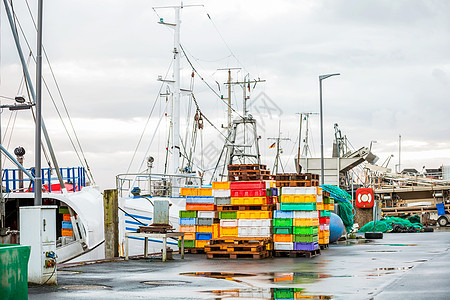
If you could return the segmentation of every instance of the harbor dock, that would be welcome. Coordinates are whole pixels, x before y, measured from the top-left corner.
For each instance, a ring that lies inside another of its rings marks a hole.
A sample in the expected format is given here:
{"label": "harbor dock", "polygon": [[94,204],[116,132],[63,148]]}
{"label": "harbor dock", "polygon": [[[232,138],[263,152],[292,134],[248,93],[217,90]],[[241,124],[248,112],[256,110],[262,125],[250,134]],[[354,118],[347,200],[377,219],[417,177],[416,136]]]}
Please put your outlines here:
{"label": "harbor dock", "polygon": [[287,299],[302,299],[396,299],[403,298],[426,299],[448,299],[450,292],[448,281],[450,270],[450,229],[437,227],[434,232],[410,233],[394,233],[384,234],[384,238],[379,240],[350,240],[330,245],[329,249],[313,259],[303,257],[297,258],[271,258],[263,260],[206,260],[204,254],[187,254],[182,261],[179,254],[174,254],[174,260],[164,262],[158,257],[111,261],[97,263],[64,265],[58,268],[58,286],[30,286],[29,291],[29,299],[201,299]]}

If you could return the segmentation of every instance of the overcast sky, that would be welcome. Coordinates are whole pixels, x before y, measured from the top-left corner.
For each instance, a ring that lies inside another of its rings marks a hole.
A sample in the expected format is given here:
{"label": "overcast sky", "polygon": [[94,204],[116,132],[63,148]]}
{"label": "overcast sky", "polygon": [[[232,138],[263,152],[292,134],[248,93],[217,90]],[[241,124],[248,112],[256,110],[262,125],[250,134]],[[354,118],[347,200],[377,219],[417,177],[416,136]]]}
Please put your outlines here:
{"label": "overcast sky", "polygon": [[[342,75],[323,80],[325,154],[330,157],[336,122],[355,148],[369,145],[373,141],[372,151],[380,157],[380,165],[389,155],[394,154],[389,167],[394,168],[398,161],[399,135],[402,136],[401,168],[436,168],[442,165],[450,165],[450,76],[450,3],[446,1],[391,0],[387,1],[246,1],[231,0],[202,2],[185,1],[184,4],[204,4],[204,7],[187,7],[182,10],[181,42],[195,68],[215,92],[226,97],[227,72],[216,69],[240,66],[240,71],[233,71],[233,80],[242,80],[247,73],[253,79],[267,80],[250,89],[250,112],[260,124],[261,148],[264,163],[272,168],[275,152],[267,138],[277,136],[280,119],[282,136],[291,140],[282,142],[283,154],[282,159],[287,171],[293,171],[298,132],[298,112],[319,112],[319,75],[338,72]],[[159,119],[167,112],[164,98],[157,97],[160,86],[158,75],[166,76],[172,59],[173,37],[171,30],[157,23],[161,17],[167,22],[173,21],[173,9],[151,9],[156,6],[180,4],[178,1],[46,0],[44,4],[44,46],[84,151],[97,183],[102,189],[114,187],[116,175],[127,170],[146,121],[156,100],[156,105],[131,170],[135,172],[151,140],[150,152],[157,160],[155,172],[162,171],[169,119],[164,116],[158,128]],[[0,96],[9,97],[27,93],[21,88],[22,72],[2,3],[1,17]],[[11,151],[18,145],[26,147],[25,167],[34,165],[34,135],[29,112],[20,111],[14,119],[8,110],[3,112],[2,117],[3,144]],[[79,165],[49,96],[45,91],[43,113],[61,166]],[[219,128],[226,123],[226,106],[196,74],[194,78],[194,92],[204,114]],[[197,154],[205,154],[197,162],[207,168],[213,166],[222,142],[219,132],[205,121],[205,128],[199,138]],[[36,42],[25,0],[16,0],[14,9],[34,51]],[[313,156],[320,156],[319,116],[314,114],[310,120],[311,125],[310,140]],[[44,74],[59,108],[63,108],[46,62]],[[242,113],[242,90],[235,86],[233,108]],[[183,88],[189,88],[191,68],[183,58]],[[182,99],[184,116],[189,102],[188,97]],[[30,53],[22,36],[21,41],[26,56]],[[29,6],[36,16],[36,0]],[[183,135],[188,120],[183,116]],[[9,100],[1,97],[2,104],[12,104]],[[30,62],[30,70],[34,78],[35,69]]]}

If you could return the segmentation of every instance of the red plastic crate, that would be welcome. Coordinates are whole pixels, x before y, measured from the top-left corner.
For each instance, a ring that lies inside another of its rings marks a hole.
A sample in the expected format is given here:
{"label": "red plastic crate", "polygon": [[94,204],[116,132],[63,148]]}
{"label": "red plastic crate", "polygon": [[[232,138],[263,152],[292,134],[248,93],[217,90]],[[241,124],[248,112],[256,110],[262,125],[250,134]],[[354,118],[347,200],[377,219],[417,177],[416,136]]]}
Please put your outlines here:
{"label": "red plastic crate", "polygon": [[266,189],[256,189],[252,190],[248,189],[250,190],[231,190],[231,197],[265,197],[266,195]]}
{"label": "red plastic crate", "polygon": [[319,224],[330,224],[330,217],[320,217],[319,220]]}
{"label": "red plastic crate", "polygon": [[186,210],[191,211],[214,211],[215,209],[215,205],[213,204],[208,204],[190,203],[186,203]]}
{"label": "red plastic crate", "polygon": [[230,188],[232,191],[235,190],[252,190],[265,189],[266,187],[266,183],[263,181],[232,181],[234,182],[230,182]]}

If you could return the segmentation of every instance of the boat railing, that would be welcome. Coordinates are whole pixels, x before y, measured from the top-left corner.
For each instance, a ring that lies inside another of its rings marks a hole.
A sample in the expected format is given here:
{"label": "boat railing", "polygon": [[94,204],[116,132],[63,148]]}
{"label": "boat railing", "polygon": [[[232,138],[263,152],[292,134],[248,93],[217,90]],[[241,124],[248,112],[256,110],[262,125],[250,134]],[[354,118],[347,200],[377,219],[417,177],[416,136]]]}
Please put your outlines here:
{"label": "boat railing", "polygon": [[186,174],[173,175],[163,174],[127,173],[125,174],[120,174],[116,176],[116,187],[120,197],[128,196],[131,194],[136,196],[139,195],[153,197],[170,197],[177,196],[180,188],[187,187],[202,187],[202,177]]}
{"label": "boat railing", "polygon": [[[34,190],[34,183],[31,179],[24,175],[20,169],[3,169],[2,178],[4,188],[4,192],[8,193],[13,192],[30,192]],[[60,168],[61,176],[66,184],[65,188],[69,191],[80,191],[82,187],[86,186],[85,167],[70,167],[68,168]],[[54,169],[50,168],[42,168],[41,173],[42,183],[44,192],[61,192],[61,189],[58,178],[54,175]],[[27,170],[34,176],[36,171],[33,167]]]}

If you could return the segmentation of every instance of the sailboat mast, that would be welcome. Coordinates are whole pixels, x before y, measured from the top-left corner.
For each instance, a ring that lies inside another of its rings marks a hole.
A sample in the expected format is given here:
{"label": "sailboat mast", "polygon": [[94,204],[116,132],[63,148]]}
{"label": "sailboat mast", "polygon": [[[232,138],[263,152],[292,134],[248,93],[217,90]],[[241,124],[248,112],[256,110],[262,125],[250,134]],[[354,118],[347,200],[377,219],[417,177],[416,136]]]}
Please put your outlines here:
{"label": "sailboat mast", "polygon": [[180,53],[179,49],[180,45],[180,11],[181,7],[174,7],[175,11],[174,43],[174,58],[173,71],[174,89],[174,93],[172,99],[172,123],[171,121],[172,129],[172,153],[173,151],[172,159],[171,174],[179,174],[180,142]]}
{"label": "sailboat mast", "polygon": [[42,111],[42,43],[42,26],[43,4],[43,0],[39,0],[38,5],[37,38],[36,73],[36,113],[35,136],[35,180],[34,193],[35,191],[34,205],[37,206],[42,205],[42,188],[41,165],[41,145]]}

